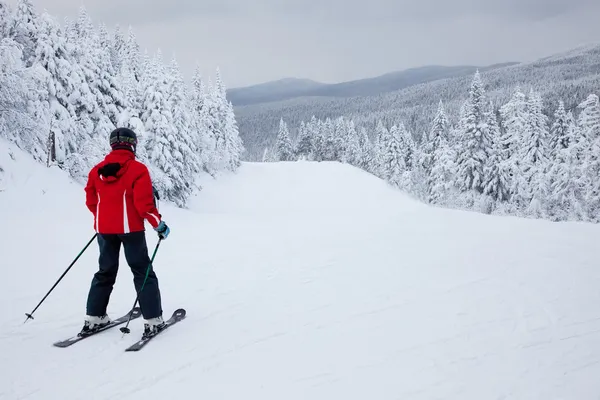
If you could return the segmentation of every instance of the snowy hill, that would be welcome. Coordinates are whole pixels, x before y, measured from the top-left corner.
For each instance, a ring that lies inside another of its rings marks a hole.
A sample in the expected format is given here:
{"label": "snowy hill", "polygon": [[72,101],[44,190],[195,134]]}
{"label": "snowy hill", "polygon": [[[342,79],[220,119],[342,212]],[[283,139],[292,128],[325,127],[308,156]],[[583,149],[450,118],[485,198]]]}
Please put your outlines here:
{"label": "snowy hill", "polygon": [[[129,337],[114,329],[62,350],[50,344],[75,332],[81,327],[89,283],[96,268],[97,248],[92,245],[27,324],[23,315],[34,307],[93,234],[91,216],[84,205],[83,189],[57,170],[47,170],[13,148],[14,160],[1,142],[0,159],[6,191],[0,192],[1,250],[0,310],[4,320],[0,328],[0,399],[155,399],[167,397],[181,399],[435,399],[596,399],[600,390],[600,299],[597,242],[600,226],[578,223],[553,223],[432,208],[414,201],[367,173],[340,163],[245,163],[238,172],[204,184],[204,191],[191,201],[191,211],[162,204],[160,210],[173,232],[161,246],[154,265],[162,288],[165,313],[184,306],[188,319],[156,339],[138,354],[122,351],[142,333],[141,321],[132,322]],[[129,308],[135,299],[130,272],[124,260],[108,312],[114,318]],[[155,247],[157,237],[149,231],[149,248]]]}

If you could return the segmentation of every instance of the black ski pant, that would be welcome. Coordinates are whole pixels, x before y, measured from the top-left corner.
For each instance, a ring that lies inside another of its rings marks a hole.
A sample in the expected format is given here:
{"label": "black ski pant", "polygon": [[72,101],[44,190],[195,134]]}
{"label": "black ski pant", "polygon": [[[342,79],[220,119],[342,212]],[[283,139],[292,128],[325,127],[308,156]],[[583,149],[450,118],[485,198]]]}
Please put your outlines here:
{"label": "black ski pant", "polygon": [[87,302],[87,315],[94,316],[105,316],[111,293],[116,280],[119,264],[120,249],[122,244],[124,249],[125,257],[133,274],[133,278],[136,294],[140,292],[139,303],[143,317],[147,319],[154,318],[162,315],[161,296],[157,277],[152,267],[140,294],[150,260],[144,231],[122,234],[98,234],[97,238],[100,252],[99,259],[99,269],[94,275],[89,292]]}

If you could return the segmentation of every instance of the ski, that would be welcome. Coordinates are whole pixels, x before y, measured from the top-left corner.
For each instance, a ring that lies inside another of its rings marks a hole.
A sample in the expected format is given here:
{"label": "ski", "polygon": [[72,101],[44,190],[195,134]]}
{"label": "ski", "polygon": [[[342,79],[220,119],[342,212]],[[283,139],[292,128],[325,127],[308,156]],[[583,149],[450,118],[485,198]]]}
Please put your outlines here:
{"label": "ski", "polygon": [[91,336],[127,322],[131,313],[131,320],[135,319],[141,316],[141,309],[138,307],[136,307],[126,314],[110,322],[109,324],[91,332],[83,335],[80,333],[64,340],[59,341],[53,344],[54,346],[58,347],[63,348],[71,346],[71,345]]}
{"label": "ski", "polygon": [[138,351],[142,349],[150,340],[166,330],[168,328],[172,326],[186,317],[186,309],[178,309],[173,312],[171,317],[166,321],[166,326],[161,330],[155,334],[151,336],[146,338],[142,337],[143,338],[129,347],[124,351]]}

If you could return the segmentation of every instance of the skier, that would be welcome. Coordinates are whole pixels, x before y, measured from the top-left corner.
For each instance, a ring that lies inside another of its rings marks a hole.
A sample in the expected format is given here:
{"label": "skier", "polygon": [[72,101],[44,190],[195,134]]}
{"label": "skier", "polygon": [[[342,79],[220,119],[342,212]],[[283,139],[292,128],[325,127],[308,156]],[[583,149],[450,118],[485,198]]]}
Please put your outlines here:
{"label": "skier", "polygon": [[94,275],[87,299],[86,316],[82,333],[93,331],[111,322],[106,312],[112,290],[115,283],[119,265],[120,247],[123,243],[125,256],[134,277],[134,287],[139,294],[139,302],[144,320],[144,337],[159,332],[165,325],[162,315],[161,296],[157,277],[152,268],[140,293],[150,261],[146,242],[144,220],[148,221],[161,239],[166,239],[171,231],[162,219],[156,207],[153,188],[148,168],[136,159],[137,136],[131,129],[119,128],[110,133],[111,152],[104,159],[90,171],[85,189],[87,206],[94,216],[94,228],[98,234],[97,238],[100,252],[99,259],[99,269]]}

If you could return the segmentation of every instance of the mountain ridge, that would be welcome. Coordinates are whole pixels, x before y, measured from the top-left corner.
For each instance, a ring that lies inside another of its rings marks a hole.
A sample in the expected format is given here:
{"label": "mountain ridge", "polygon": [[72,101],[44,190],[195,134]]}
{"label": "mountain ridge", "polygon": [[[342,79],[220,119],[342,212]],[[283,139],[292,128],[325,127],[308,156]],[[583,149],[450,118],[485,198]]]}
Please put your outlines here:
{"label": "mountain ridge", "polygon": [[241,106],[275,102],[303,97],[352,97],[378,94],[398,90],[416,84],[444,78],[469,74],[473,73],[477,70],[484,71],[519,64],[519,62],[504,62],[484,66],[464,65],[449,66],[443,65],[427,65],[389,72],[375,76],[333,83],[325,83],[305,78],[288,77],[280,79],[243,87],[232,88],[227,90],[227,96],[234,106]]}

